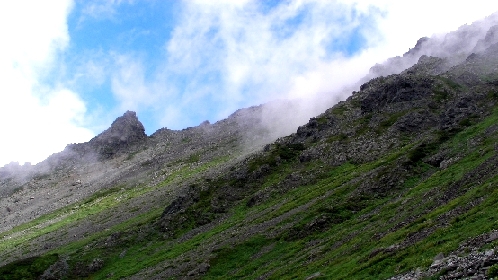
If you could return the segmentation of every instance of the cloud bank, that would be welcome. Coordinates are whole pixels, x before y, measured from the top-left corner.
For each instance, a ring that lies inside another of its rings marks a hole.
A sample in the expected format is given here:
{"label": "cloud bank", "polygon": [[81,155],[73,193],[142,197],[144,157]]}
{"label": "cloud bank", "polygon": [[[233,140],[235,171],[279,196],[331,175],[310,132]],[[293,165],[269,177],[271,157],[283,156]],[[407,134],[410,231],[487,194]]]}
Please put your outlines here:
{"label": "cloud bank", "polygon": [[[167,61],[167,74],[177,79],[186,81],[182,88],[176,88],[177,92],[181,96],[183,111],[203,109],[204,99],[219,105],[212,109],[216,110],[215,119],[225,117],[238,108],[269,101],[273,99],[309,97],[321,92],[329,92],[347,84],[361,74],[349,75],[355,69],[338,69],[347,59],[348,61],[364,48],[378,32],[375,28],[380,12],[374,8],[358,11],[353,6],[340,3],[294,1],[271,7],[266,7],[260,2],[229,2],[213,4],[189,2],[184,6],[180,22],[173,32],[172,38],[166,43]],[[355,33],[357,37],[351,38],[350,33]]]}
{"label": "cloud bank", "polygon": [[[366,75],[370,67],[385,60],[389,57],[404,54],[421,37],[453,30],[462,24],[471,23],[498,8],[497,4],[481,1],[470,4],[441,1],[423,1],[415,3],[406,1],[296,1],[281,1],[273,6],[264,1],[185,1],[181,7],[177,21],[169,39],[165,43],[161,59],[152,75],[146,75],[142,66],[148,63],[144,58],[131,55],[127,57],[128,63],[119,63],[119,71],[138,78],[132,85],[124,79],[114,77],[113,82],[114,95],[124,107],[132,106],[139,111],[152,110],[159,126],[177,129],[198,124],[206,119],[214,121],[227,116],[238,108],[255,105],[277,99],[298,98],[323,98],[327,106],[351,93],[346,88]],[[319,107],[303,115],[303,121],[324,108]]]}
{"label": "cloud bank", "polygon": [[[468,24],[498,10],[498,3],[476,0],[471,2],[370,0],[346,1],[291,0],[278,2],[268,1],[223,1],[145,2],[116,0],[104,1],[60,1],[21,1],[0,3],[0,25],[3,42],[0,46],[0,91],[0,115],[3,131],[0,146],[0,166],[10,161],[37,162],[62,149],[68,143],[88,141],[92,136],[109,126],[110,122],[126,110],[135,110],[149,134],[161,127],[179,129],[196,125],[207,119],[212,122],[228,116],[237,109],[279,99],[315,99],[290,112],[271,110],[267,115],[288,113],[294,118],[289,127],[293,128],[350,94],[352,85],[367,74],[370,67],[391,57],[404,54],[421,37],[453,30],[464,24]],[[83,45],[83,33],[94,45]],[[67,25],[72,16],[77,17],[72,28]]]}
{"label": "cloud bank", "polygon": [[52,79],[52,72],[58,65],[58,56],[63,52],[69,41],[66,24],[66,18],[72,7],[71,1],[1,1],[0,6],[0,33],[3,37],[0,46],[0,76],[2,81],[0,85],[0,118],[2,129],[2,134],[0,142],[0,166],[12,161],[36,163],[46,158],[50,153],[62,150],[66,144],[76,141],[86,141],[94,134],[89,130],[85,128],[85,105],[78,95]]}

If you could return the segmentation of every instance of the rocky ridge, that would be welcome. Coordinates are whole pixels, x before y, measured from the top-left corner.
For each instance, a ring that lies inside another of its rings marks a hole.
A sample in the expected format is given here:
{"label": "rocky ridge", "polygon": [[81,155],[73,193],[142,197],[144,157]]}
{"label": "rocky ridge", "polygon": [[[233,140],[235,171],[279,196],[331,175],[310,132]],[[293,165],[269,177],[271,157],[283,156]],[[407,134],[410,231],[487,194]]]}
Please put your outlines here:
{"label": "rocky ridge", "polygon": [[465,60],[470,54],[483,51],[492,45],[498,42],[498,38],[496,32],[498,21],[498,13],[494,13],[484,19],[473,23],[474,24],[461,26],[458,30],[444,34],[436,35],[430,38],[426,37],[420,38],[414,47],[401,56],[394,57],[381,64],[377,64],[370,69],[370,74],[362,81],[364,82],[370,79],[380,76],[386,76],[392,74],[398,74],[415,64],[422,56],[443,58],[447,60],[445,65],[439,66],[445,68],[458,64]]}
{"label": "rocky ridge", "polygon": [[[147,140],[147,135],[145,134],[145,130],[142,124],[138,119],[135,112],[126,111],[123,116],[116,119],[111,125],[111,127],[89,141],[88,145],[92,147],[101,157],[108,158],[113,156],[120,151],[130,152],[131,148],[135,145],[142,143]],[[78,151],[78,147],[77,144],[69,147],[70,150]]]}
{"label": "rocky ridge", "polygon": [[[263,120],[264,114],[276,106],[261,105],[239,110],[227,118],[214,124],[205,122],[196,127],[180,130],[160,129],[150,136],[145,136],[143,124],[138,120],[135,112],[128,111],[114,121],[109,128],[86,143],[70,144],[62,152],[54,154],[39,164],[22,166],[12,163],[0,169],[0,213],[5,214],[0,221],[3,230],[7,230],[16,225],[23,223],[72,203],[83,200],[96,192],[110,188],[118,184],[131,187],[149,180],[147,173],[162,174],[155,177],[156,182],[163,179],[176,170],[188,165],[193,166],[208,162],[214,158],[229,156],[237,157],[259,148],[280,136],[287,131],[268,132],[270,128]],[[297,106],[290,101],[278,106]]]}
{"label": "rocky ridge", "polygon": [[[408,179],[414,175],[413,162],[421,160],[436,168],[445,169],[460,157],[445,150],[436,151],[449,138],[468,127],[485,119],[496,106],[496,99],[490,99],[490,94],[496,91],[493,75],[497,69],[488,66],[498,64],[496,42],[478,54],[473,53],[462,63],[449,67],[446,59],[422,56],[417,64],[400,74],[374,79],[362,85],[359,92],[354,92],[351,97],[311,120],[294,134],[266,147],[263,152],[248,159],[226,176],[225,181],[234,178],[242,185],[231,184],[211,190],[210,186],[202,187],[201,191],[214,191],[213,197],[224,197],[223,201],[213,200],[203,214],[183,210],[196,207],[200,196],[194,190],[174,201],[163,213],[161,226],[165,228],[181,227],[178,221],[195,218],[195,224],[202,225],[211,222],[203,220],[206,215],[216,215],[220,210],[217,205],[222,205],[222,214],[239,200],[249,196],[248,206],[252,207],[264,203],[276,193],[284,193],[295,187],[309,184],[319,176],[319,172],[310,177],[296,174],[283,180],[271,189],[258,189],[266,175],[297,155],[300,163],[319,161],[328,166],[339,166],[348,162],[359,164],[371,162],[407,145],[402,139],[407,137],[420,144],[406,157],[401,157],[394,166],[380,168],[371,174],[366,174],[356,181],[360,183],[355,191],[356,195],[385,195],[395,190],[400,190]],[[421,278],[443,273],[442,279],[453,279],[465,276],[486,277],[486,272],[495,262],[495,251],[478,252],[483,244],[465,249],[475,252],[464,257],[449,257],[442,262],[437,262],[425,273],[418,272],[405,275],[401,279]],[[452,191],[442,195],[440,202],[447,203],[468,190],[456,190],[458,185],[472,184],[472,181],[455,183]],[[492,169],[483,165],[472,178],[484,181],[491,176]],[[431,234],[434,229],[404,244],[394,246],[396,251],[410,246]],[[255,169],[250,166],[262,158],[271,160]],[[481,77],[490,77],[488,81],[466,78],[470,75]],[[326,226],[330,221],[325,218],[314,222]],[[426,213],[437,208],[430,207],[425,209]],[[310,224],[308,230],[314,230],[315,224]],[[467,143],[471,149],[478,145]],[[296,233],[300,238],[308,234]],[[478,57],[482,61],[473,63]],[[407,218],[415,220],[421,216]],[[252,197],[250,193],[256,191]]]}
{"label": "rocky ridge", "polygon": [[[362,84],[349,98],[311,119],[294,133],[273,142],[261,117],[263,106],[239,110],[225,120],[179,131],[162,129],[147,138],[134,112],[127,112],[104,132],[87,143],[68,146],[65,151],[30,169],[30,175],[19,176],[14,169],[2,170],[1,181],[3,188],[20,186],[21,190],[6,194],[0,201],[9,210],[2,222],[6,230],[31,220],[36,230],[14,228],[3,233],[0,255],[5,262],[31,257],[49,264],[38,276],[72,279],[79,278],[179,278],[188,279],[225,277],[255,279],[300,278],[366,278],[417,279],[427,277],[450,279],[466,277],[491,278],[497,273],[497,194],[498,90],[498,48],[493,15],[487,22],[462,28],[441,40],[423,39],[399,61],[418,56],[415,64],[397,74],[378,77]],[[46,202],[34,203],[48,190],[63,193],[54,196],[69,206],[48,209]],[[69,209],[54,220],[41,215],[58,209]],[[428,43],[438,56],[422,55]],[[92,213],[86,219],[73,218],[80,213]],[[0,272],[7,273],[15,270],[12,265]],[[247,143],[256,143],[250,150],[242,146]],[[41,234],[48,224],[55,229]],[[77,196],[80,189],[92,190]]]}

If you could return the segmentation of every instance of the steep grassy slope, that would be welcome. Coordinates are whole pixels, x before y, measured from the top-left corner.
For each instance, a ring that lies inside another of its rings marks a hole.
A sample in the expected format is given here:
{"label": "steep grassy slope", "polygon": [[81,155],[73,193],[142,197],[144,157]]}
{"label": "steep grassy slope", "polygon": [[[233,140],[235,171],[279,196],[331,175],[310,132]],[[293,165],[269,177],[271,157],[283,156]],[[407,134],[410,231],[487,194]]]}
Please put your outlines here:
{"label": "steep grassy slope", "polygon": [[[207,124],[180,132],[162,130],[134,146],[102,149],[107,157],[95,163],[99,166],[116,165],[100,190],[2,232],[0,247],[0,279],[182,279],[384,279],[488,277],[498,276],[498,145],[498,44],[490,44],[482,50],[460,60],[422,56],[415,65],[399,74],[376,78],[364,84],[347,99],[314,118],[291,135],[277,140],[250,154],[240,144],[247,140],[262,143],[266,132],[253,118],[238,123],[232,118],[213,125]],[[48,173],[34,189],[44,189],[49,179],[66,178]],[[67,171],[81,166],[77,163],[62,169]],[[241,110],[233,118],[249,112]]]}
{"label": "steep grassy slope", "polygon": [[[424,58],[417,65],[401,74],[375,79],[364,85],[346,101],[337,105],[299,129],[296,134],[283,138],[241,161],[225,165],[217,172],[201,173],[227,161],[227,157],[213,158],[206,163],[181,169],[153,186],[133,188],[113,188],[97,193],[88,199],[3,233],[2,251],[13,253],[36,249],[35,243],[49,244],[52,239],[68,238],[74,228],[83,227],[92,220],[104,226],[106,219],[114,221],[97,232],[93,231],[43,251],[42,255],[3,267],[1,275],[5,279],[15,279],[24,274],[67,279],[88,278],[96,279],[194,277],[225,279],[279,279],[302,278],[345,279],[386,278],[419,268],[418,277],[459,272],[474,275],[472,271],[433,264],[438,254],[462,259],[461,268],[472,262],[462,258],[497,246],[498,212],[494,210],[498,199],[498,182],[496,146],[498,135],[498,88],[488,69],[481,67],[478,74],[487,79],[483,82],[457,80],[470,68],[464,63],[436,76],[419,70],[433,66],[436,59]],[[127,201],[140,201],[152,195],[156,198],[156,204],[136,215],[128,215]],[[178,182],[186,186],[177,196],[167,192]],[[495,252],[491,251],[486,268],[493,267]]]}
{"label": "steep grassy slope", "polygon": [[[326,278],[385,278],[407,270],[429,266],[439,253],[448,254],[457,250],[466,251],[458,247],[479,235],[491,235],[497,224],[494,206],[497,198],[495,145],[497,134],[496,88],[492,83],[462,84],[448,78],[464,64],[441,76],[431,76],[412,70],[402,74],[374,80],[363,86],[361,91],[299,129],[296,134],[281,140],[237,166],[227,176],[192,187],[199,189],[189,202],[182,199],[164,212],[160,224],[167,231],[176,228],[178,236],[211,220],[220,221],[211,236],[204,236],[200,249],[193,248],[185,262],[191,264],[191,275],[207,270],[205,277],[246,278],[304,278],[314,275]],[[174,265],[175,261],[165,260],[154,269],[148,269],[141,274],[157,272],[162,276],[184,275],[189,271],[164,270],[165,264]],[[466,247],[468,251],[494,247],[497,239],[485,237],[483,242]],[[195,269],[195,262],[202,263]]]}

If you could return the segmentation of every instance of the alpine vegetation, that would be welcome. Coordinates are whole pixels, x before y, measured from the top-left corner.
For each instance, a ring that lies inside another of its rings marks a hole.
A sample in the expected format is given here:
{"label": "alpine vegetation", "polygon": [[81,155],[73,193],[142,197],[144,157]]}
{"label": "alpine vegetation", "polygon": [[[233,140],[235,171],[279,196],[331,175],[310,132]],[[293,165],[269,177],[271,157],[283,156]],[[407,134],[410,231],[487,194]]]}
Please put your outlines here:
{"label": "alpine vegetation", "polygon": [[[86,143],[72,144],[37,165],[8,165],[0,169],[0,279],[462,279],[489,279],[498,277],[498,81],[498,21],[495,15],[442,36],[421,39],[405,54],[372,67],[370,73],[340,103],[332,98],[313,101],[321,111],[301,114],[300,100],[282,100],[242,109],[215,123],[206,122],[182,130],[160,129],[148,137],[137,113],[128,111],[114,121],[109,128]],[[303,123],[296,130],[287,125],[287,121]]]}

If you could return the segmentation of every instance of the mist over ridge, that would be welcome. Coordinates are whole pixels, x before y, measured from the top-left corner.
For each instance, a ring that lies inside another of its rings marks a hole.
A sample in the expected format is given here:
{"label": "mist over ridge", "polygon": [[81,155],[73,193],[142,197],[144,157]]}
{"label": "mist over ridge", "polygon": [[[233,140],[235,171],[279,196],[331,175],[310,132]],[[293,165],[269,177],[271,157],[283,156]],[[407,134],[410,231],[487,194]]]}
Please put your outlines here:
{"label": "mist over ridge", "polygon": [[[349,84],[343,84],[329,92],[310,92],[310,97],[306,97],[291,99],[279,99],[253,107],[258,109],[256,115],[251,117],[261,118],[258,122],[265,128],[268,135],[261,139],[261,143],[268,143],[278,138],[294,133],[298,127],[307,123],[309,119],[320,114],[340,101],[344,100],[354,92],[359,90],[360,85],[375,77],[397,74],[417,63],[422,56],[433,56],[447,59],[444,68],[439,70],[440,72],[462,62],[472,53],[481,52],[498,41],[498,33],[496,25],[498,21],[498,12],[471,24],[462,26],[456,30],[445,34],[437,34],[431,37],[420,38],[415,45],[401,56],[389,58],[384,62],[371,67],[368,74]],[[16,162],[11,162],[7,169],[18,169]],[[245,122],[242,117],[237,122]],[[30,162],[24,165],[31,166]]]}
{"label": "mist over ridge", "polygon": [[[62,151],[67,144],[86,142],[107,128],[112,121],[128,110],[137,112],[149,136],[161,126],[179,130],[208,120],[212,123],[224,119],[238,109],[284,99],[306,99],[317,95],[323,101],[322,93],[337,94],[332,100],[344,100],[356,87],[342,91],[344,87],[355,83],[368,73],[369,67],[389,57],[402,54],[421,37],[453,29],[466,22],[470,23],[498,8],[493,2],[481,1],[452,3],[450,14],[446,3],[422,1],[414,5],[391,0],[371,1],[292,1],[191,2],[187,1],[138,3],[134,1],[117,1],[109,2],[64,0],[57,3],[31,5],[35,12],[27,11],[23,3],[6,3],[2,5],[2,24],[5,28],[5,42],[2,46],[1,74],[6,78],[1,89],[8,94],[2,95],[0,119],[10,119],[3,124],[9,133],[0,140],[0,166],[12,161],[38,163],[54,152]],[[309,117],[324,111],[320,109],[299,112],[301,125]],[[37,138],[37,145],[31,145],[29,139]],[[418,17],[419,13],[425,15],[422,22]],[[439,20],[443,12],[446,20]]]}
{"label": "mist over ridge", "polygon": [[[463,278],[490,279],[498,276],[498,163],[498,12],[449,33],[420,38],[401,56],[393,57],[363,73],[335,82],[330,92],[310,92],[310,96],[293,96],[235,110],[219,120],[179,129],[161,128],[149,135],[139,110],[127,108],[104,130],[86,142],[68,144],[64,150],[35,165],[12,163],[0,168],[0,279],[223,279],[227,278],[250,279],[459,279]],[[345,75],[352,72],[355,64],[340,64]]]}

